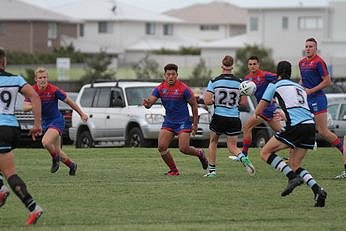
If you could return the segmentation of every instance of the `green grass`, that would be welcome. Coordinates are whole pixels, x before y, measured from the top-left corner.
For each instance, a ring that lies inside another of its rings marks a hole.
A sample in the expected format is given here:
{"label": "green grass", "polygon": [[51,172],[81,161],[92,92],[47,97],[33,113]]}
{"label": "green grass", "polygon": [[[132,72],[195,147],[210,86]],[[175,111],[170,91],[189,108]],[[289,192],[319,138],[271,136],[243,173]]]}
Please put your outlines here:
{"label": "green grass", "polygon": [[[321,186],[325,188],[328,194],[325,208],[314,208],[313,193],[307,186],[300,186],[289,196],[284,198],[280,196],[281,190],[286,186],[287,180],[281,173],[276,171],[260,160],[257,149],[251,150],[251,158],[257,170],[256,176],[250,177],[239,163],[230,161],[226,149],[221,148],[218,152],[217,178],[203,178],[203,171],[197,158],[180,154],[177,149],[171,149],[182,175],[178,177],[169,177],[162,175],[167,169],[155,148],[115,148],[75,149],[71,146],[67,146],[63,149],[78,162],[79,169],[75,177],[67,176],[68,169],[63,165],[56,174],[49,173],[50,160],[46,151],[41,149],[16,149],[15,154],[18,174],[24,179],[30,192],[45,211],[34,230],[81,230],[85,231],[98,230],[220,230],[344,230],[346,223],[345,217],[346,211],[346,181],[330,179],[341,172],[342,166],[339,153],[333,148],[321,148],[317,151],[312,151],[307,155],[303,166],[309,170]],[[12,192],[5,206],[0,209],[0,230],[28,230],[23,225],[28,212]],[[284,151],[283,156],[288,156]]]}

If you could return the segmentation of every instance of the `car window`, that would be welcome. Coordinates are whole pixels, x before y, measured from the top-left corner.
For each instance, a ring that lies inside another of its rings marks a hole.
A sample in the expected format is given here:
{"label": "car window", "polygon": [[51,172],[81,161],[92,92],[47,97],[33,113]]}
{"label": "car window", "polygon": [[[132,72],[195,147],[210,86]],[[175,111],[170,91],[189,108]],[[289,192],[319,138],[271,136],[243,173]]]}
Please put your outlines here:
{"label": "car window", "polygon": [[[152,92],[154,87],[149,86],[147,87],[136,87],[126,88],[126,90],[125,90],[128,101],[129,106],[134,105],[140,105],[144,99],[151,95]],[[158,103],[161,101],[157,102]]]}
{"label": "car window", "polygon": [[339,118],[339,120],[343,120],[345,115],[346,115],[346,104],[341,104]]}
{"label": "car window", "polygon": [[330,114],[333,120],[335,120],[337,115],[338,105],[339,104],[334,104],[329,106],[328,107],[328,111]]}
{"label": "car window", "polygon": [[119,88],[114,88],[113,90],[112,88],[111,97],[111,107],[121,107],[125,105],[124,98],[122,92],[123,91]]}
{"label": "car window", "polygon": [[85,88],[81,96],[80,103],[81,106],[86,107],[91,107],[93,103],[94,99],[97,89],[95,88]]}
{"label": "car window", "polygon": [[110,107],[111,89],[110,87],[102,87],[98,89],[93,105],[95,107]]}

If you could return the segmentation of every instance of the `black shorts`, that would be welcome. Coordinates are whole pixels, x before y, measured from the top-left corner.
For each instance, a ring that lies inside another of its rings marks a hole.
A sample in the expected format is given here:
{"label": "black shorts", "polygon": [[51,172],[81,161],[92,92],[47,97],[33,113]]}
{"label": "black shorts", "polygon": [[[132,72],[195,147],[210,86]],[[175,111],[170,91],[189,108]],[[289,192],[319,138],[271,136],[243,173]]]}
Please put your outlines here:
{"label": "black shorts", "polygon": [[16,148],[17,146],[20,135],[20,131],[19,127],[7,126],[0,126],[0,154],[3,153],[7,153]]}
{"label": "black shorts", "polygon": [[227,117],[221,116],[214,114],[212,118],[212,120],[209,126],[209,129],[214,132],[218,135],[226,134],[228,136],[235,136],[240,134],[241,132],[242,126],[240,118],[236,117]]}
{"label": "black shorts", "polygon": [[315,124],[299,124],[297,125],[289,128],[283,131],[276,133],[275,137],[281,142],[286,144],[292,148],[297,148],[295,147],[306,149],[313,149],[314,147],[316,137],[314,136],[316,135]]}

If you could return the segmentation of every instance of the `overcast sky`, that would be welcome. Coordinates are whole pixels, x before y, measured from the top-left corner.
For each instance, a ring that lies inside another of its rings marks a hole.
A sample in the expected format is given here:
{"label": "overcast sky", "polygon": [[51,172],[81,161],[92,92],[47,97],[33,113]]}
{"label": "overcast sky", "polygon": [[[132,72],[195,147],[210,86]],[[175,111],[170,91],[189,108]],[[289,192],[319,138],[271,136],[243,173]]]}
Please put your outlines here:
{"label": "overcast sky", "polygon": [[[122,2],[153,11],[158,12],[168,11],[167,10],[180,8],[197,3],[206,3],[214,1],[222,1],[220,0],[119,0]],[[261,4],[261,2],[270,3],[291,2],[298,1],[298,0],[222,0],[224,1],[236,4],[242,6],[248,6]],[[24,0],[38,5],[52,7],[64,4],[69,2],[78,1],[76,0]],[[299,1],[304,2],[322,2],[327,0],[299,0]],[[119,1],[117,0],[108,0],[111,1]]]}

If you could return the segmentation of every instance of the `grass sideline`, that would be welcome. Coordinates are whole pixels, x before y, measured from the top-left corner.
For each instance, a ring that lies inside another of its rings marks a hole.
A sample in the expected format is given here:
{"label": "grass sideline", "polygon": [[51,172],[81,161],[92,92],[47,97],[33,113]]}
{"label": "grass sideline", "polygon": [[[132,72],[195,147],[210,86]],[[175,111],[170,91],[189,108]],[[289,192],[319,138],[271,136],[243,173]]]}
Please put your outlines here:
{"label": "grass sideline", "polygon": [[[182,175],[178,177],[169,177],[162,175],[167,170],[155,148],[116,148],[74,149],[71,145],[63,148],[78,164],[77,176],[73,177],[68,176],[68,170],[63,164],[56,174],[49,173],[50,162],[47,151],[40,149],[15,149],[15,158],[19,175],[26,181],[29,191],[44,209],[44,213],[36,225],[35,230],[81,230],[85,231],[94,230],[151,230],[267,230],[345,230],[346,181],[330,179],[341,172],[342,165],[340,156],[334,148],[320,148],[316,151],[310,151],[303,164],[313,175],[321,186],[325,188],[328,194],[325,208],[315,208],[311,190],[305,185],[298,188],[288,197],[283,198],[279,195],[287,182],[286,178],[259,159],[258,149],[252,149],[250,154],[257,171],[256,176],[250,177],[239,163],[229,160],[227,150],[221,147],[218,152],[217,178],[205,178],[198,159],[180,154],[177,149],[171,149]],[[23,226],[28,212],[12,192],[5,206],[0,209],[0,230],[28,230]],[[288,156],[285,151],[281,156]]]}

